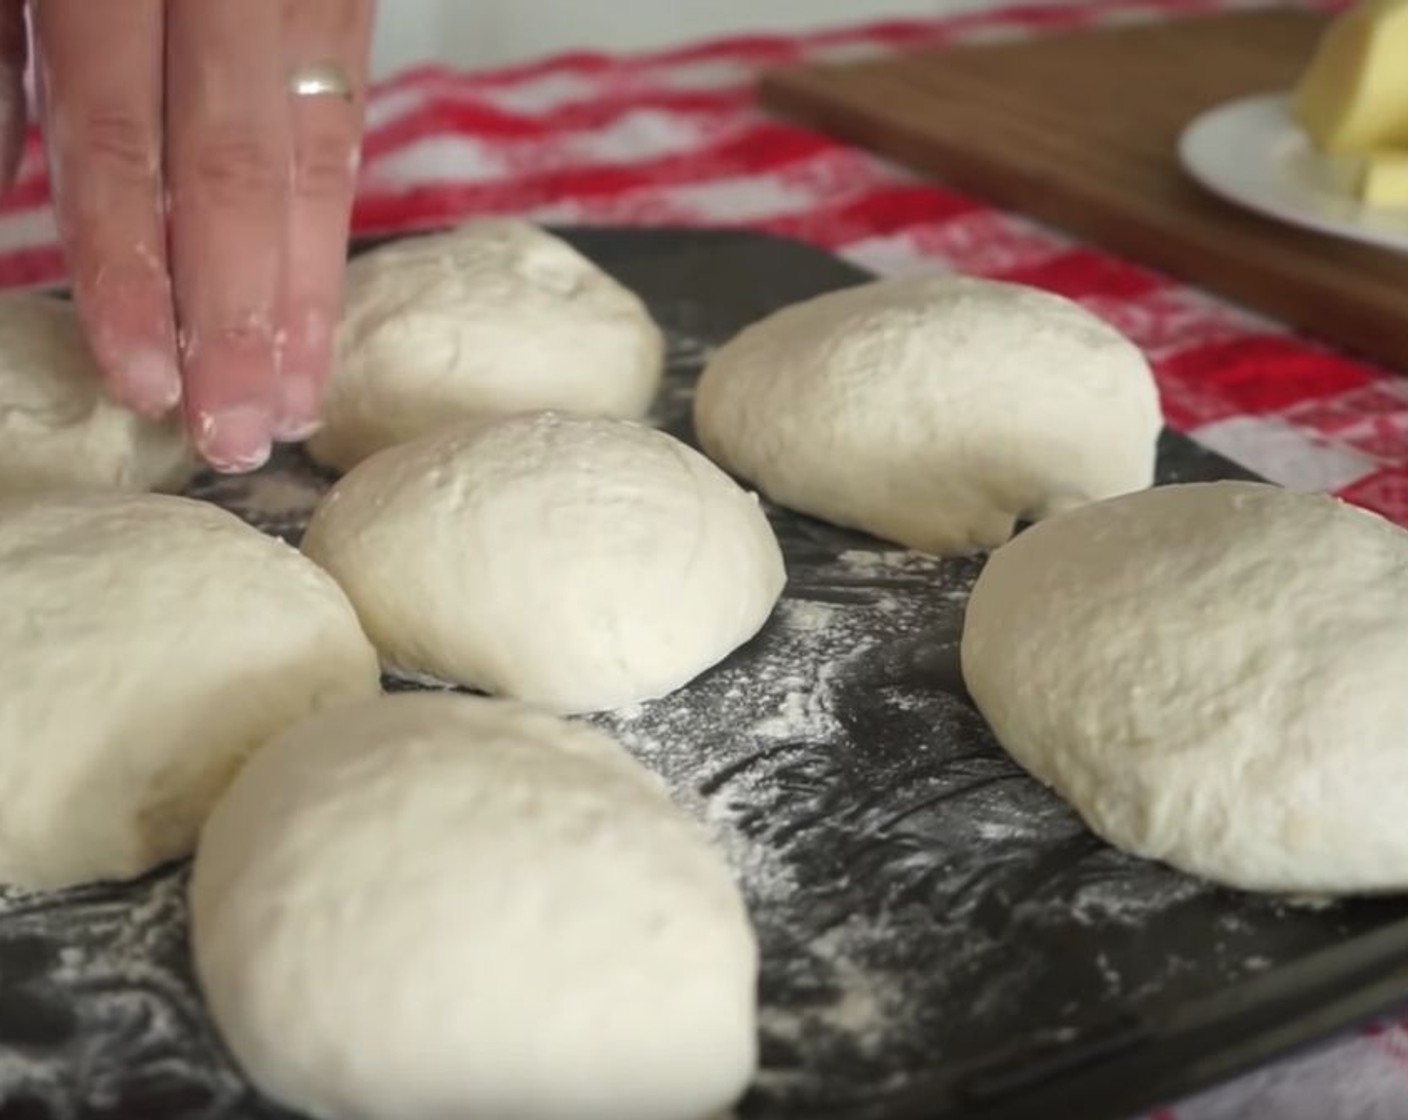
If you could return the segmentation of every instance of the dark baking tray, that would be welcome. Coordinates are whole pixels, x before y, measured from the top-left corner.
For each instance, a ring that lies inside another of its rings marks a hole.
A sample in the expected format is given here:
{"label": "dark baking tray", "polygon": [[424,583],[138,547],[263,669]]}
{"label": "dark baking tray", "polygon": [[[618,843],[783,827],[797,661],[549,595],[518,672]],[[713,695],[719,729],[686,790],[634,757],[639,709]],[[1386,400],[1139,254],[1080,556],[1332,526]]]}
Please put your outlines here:
{"label": "dark baking tray", "polygon": [[[1061,802],[1008,761],[965,696],[956,659],[964,601],[980,562],[923,558],[782,510],[770,511],[789,561],[789,588],[776,616],[757,639],[674,697],[596,719],[669,780],[680,801],[706,821],[741,874],[762,942],[763,1070],[739,1113],[743,1120],[941,1120],[1030,1117],[1111,1120],[1171,1100],[1408,1000],[1408,901],[1397,898],[1322,906],[1223,890],[1106,848]],[[45,895],[0,894],[0,1113],[3,1117],[270,1120],[285,1115],[250,1092],[221,1050],[195,996],[185,955],[184,867],[169,867],[138,882]],[[574,230],[564,234],[645,298],[670,337],[670,378],[659,407],[660,423],[687,439],[691,382],[711,348],[778,306],[868,278],[845,263],[797,243],[741,232]],[[327,478],[289,450],[251,479],[201,478],[192,490],[293,541]],[[1170,433],[1161,444],[1161,482],[1246,476],[1244,471]]]}

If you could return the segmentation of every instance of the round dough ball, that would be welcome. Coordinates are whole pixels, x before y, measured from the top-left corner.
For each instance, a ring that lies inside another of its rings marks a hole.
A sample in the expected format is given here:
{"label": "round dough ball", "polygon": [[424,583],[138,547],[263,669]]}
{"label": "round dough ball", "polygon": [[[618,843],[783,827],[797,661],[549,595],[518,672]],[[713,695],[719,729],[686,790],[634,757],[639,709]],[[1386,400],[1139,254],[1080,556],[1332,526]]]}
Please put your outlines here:
{"label": "round dough ball", "polygon": [[194,465],[178,420],[151,421],[109,399],[101,385],[95,363],[71,303],[33,293],[14,293],[0,297],[0,497],[80,490],[133,491],[179,490],[193,473]]}
{"label": "round dough ball", "polygon": [[373,694],[380,687],[376,657],[350,605],[330,577],[292,549],[213,506],[172,496],[87,495],[0,502],[0,778],[0,881],[32,888],[55,888],[92,880],[128,878],[190,851],[207,809],[246,756],[283,727],[325,705]]}
{"label": "round dough ball", "polygon": [[992,547],[1009,538],[1018,519],[1034,520],[1082,503],[1150,485],[1161,415],[1152,374],[1137,348],[1113,329],[1065,298],[1014,284],[952,277],[918,277],[869,283],[790,306],[742,332],[712,358],[698,386],[693,419],[701,444],[713,458],[782,505],[924,551],[947,554]]}
{"label": "round dough ball", "polygon": [[786,580],[780,548],[759,503],[700,454],[660,431],[628,422],[538,413],[458,427],[381,453],[343,478],[316,509],[302,548],[340,581],[387,664],[403,674],[422,675],[528,701],[561,712],[599,711],[658,697],[683,685],[753,636],[767,620]]}
{"label": "round dough ball", "polygon": [[1408,886],[1408,657],[1408,533],[1369,513],[1324,497],[1250,483],[1169,486],[1079,509],[1032,528],[995,553],[973,591],[962,641],[963,672],[973,698],[1010,754],[1072,803],[1096,832],[1117,846],[1223,883],[1250,889],[1320,893],[1401,890]]}
{"label": "round dough ball", "polygon": [[319,715],[293,728],[256,754],[215,809],[202,835],[190,888],[195,964],[213,1016],[231,1050],[256,1085],[287,1107],[326,1120],[528,1120],[705,1120],[742,1093],[755,1067],[757,950],[745,907],[725,865],[649,774],[603,733],[510,703],[448,694],[396,695]]}
{"label": "round dough ball", "polygon": [[523,221],[491,219],[471,222],[452,231],[398,241],[356,258],[348,268],[344,316],[337,334],[335,366],[324,408],[324,427],[307,442],[316,460],[344,471],[376,451],[471,417],[544,409],[631,419],[646,415],[661,381],[665,340],[641,300],[560,239]]}

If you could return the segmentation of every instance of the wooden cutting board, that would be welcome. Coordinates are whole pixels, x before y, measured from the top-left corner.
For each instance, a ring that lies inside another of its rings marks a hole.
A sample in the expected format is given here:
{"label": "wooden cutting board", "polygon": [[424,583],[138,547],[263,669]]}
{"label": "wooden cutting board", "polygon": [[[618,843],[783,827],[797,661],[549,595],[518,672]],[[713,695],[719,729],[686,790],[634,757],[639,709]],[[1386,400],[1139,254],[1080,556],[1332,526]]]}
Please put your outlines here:
{"label": "wooden cutting board", "polygon": [[762,94],[766,106],[934,175],[986,201],[1025,213],[1408,372],[1408,256],[1308,232],[1257,216],[1211,196],[1184,174],[1175,149],[1182,129],[1200,112],[1233,98],[1292,86],[1325,25],[1325,17],[1297,9],[1192,18],[1008,43],[939,49],[857,64],[814,66],[780,71],[765,77]]}

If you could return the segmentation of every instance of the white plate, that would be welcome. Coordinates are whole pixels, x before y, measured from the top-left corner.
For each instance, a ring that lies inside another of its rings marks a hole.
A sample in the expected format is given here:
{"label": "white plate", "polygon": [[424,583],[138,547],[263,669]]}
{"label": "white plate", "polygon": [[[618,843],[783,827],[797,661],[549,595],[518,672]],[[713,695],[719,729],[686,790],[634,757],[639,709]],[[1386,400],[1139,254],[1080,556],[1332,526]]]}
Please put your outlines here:
{"label": "white plate", "polygon": [[1408,253],[1408,212],[1369,208],[1359,203],[1352,189],[1358,160],[1331,158],[1318,152],[1288,111],[1289,95],[1278,93],[1248,97],[1214,108],[1197,119],[1183,132],[1178,149],[1183,166],[1204,187],[1236,204],[1291,224]]}

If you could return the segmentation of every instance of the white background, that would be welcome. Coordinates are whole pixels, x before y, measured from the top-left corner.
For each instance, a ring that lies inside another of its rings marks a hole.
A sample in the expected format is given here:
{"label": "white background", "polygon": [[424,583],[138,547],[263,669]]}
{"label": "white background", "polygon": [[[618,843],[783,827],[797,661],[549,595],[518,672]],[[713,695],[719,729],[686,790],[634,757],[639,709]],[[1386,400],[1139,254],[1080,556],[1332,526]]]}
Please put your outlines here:
{"label": "white background", "polygon": [[579,47],[612,50],[643,49],[733,32],[808,29],[884,18],[934,15],[972,5],[976,0],[380,0],[372,66],[378,76],[410,63],[435,60],[467,67],[482,67]]}

